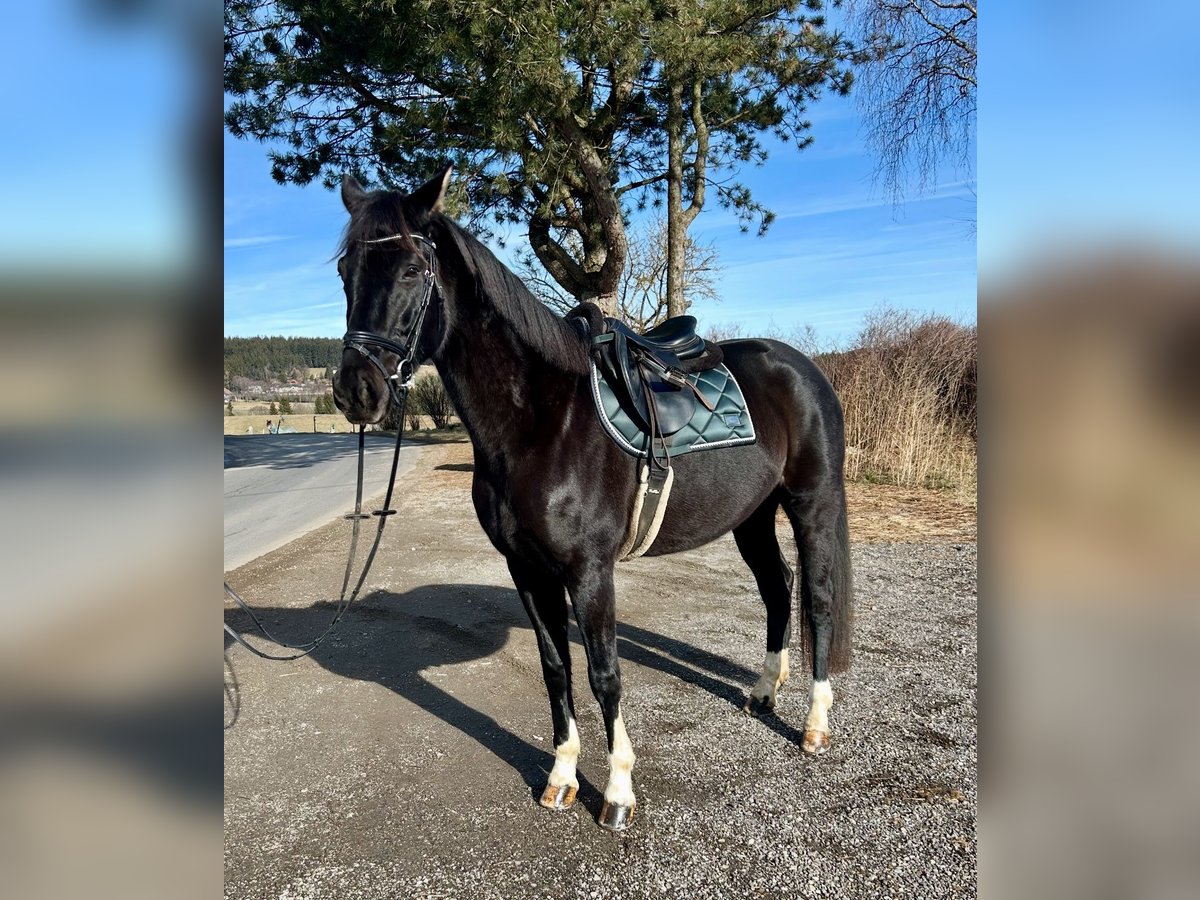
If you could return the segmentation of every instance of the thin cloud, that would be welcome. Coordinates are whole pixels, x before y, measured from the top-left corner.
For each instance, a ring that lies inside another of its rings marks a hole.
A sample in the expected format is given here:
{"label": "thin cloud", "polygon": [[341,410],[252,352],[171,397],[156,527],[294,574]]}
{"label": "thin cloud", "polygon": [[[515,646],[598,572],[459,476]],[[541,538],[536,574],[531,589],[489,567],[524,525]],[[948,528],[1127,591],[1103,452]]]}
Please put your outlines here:
{"label": "thin cloud", "polygon": [[[799,208],[778,213],[777,218],[781,220],[803,218],[852,211],[881,208],[893,205],[890,199],[873,197],[855,193],[839,197],[823,198]],[[956,197],[970,196],[967,186],[973,182],[959,181],[937,185],[932,191],[909,199],[905,205],[912,206],[924,203]]]}
{"label": "thin cloud", "polygon": [[225,238],[223,244],[224,248],[237,248],[258,246],[281,241],[288,240],[290,236],[284,235],[264,235],[260,236],[256,236],[232,238]]}

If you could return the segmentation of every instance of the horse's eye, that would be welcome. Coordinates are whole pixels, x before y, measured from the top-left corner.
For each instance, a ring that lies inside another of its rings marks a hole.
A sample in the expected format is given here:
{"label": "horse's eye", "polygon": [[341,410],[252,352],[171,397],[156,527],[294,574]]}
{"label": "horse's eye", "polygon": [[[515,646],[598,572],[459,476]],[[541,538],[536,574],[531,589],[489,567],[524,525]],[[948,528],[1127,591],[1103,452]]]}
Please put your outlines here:
{"label": "horse's eye", "polygon": [[405,273],[405,277],[410,279],[418,276],[420,272],[419,268],[415,265],[411,265],[407,267]]}

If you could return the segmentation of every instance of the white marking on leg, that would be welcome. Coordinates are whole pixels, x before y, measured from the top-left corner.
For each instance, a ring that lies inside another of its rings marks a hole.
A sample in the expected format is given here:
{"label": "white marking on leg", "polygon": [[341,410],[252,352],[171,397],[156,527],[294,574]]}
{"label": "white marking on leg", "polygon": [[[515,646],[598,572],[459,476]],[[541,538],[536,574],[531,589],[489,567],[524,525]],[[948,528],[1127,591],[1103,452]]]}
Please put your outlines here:
{"label": "white marking on leg", "polygon": [[777,688],[787,681],[790,675],[789,660],[789,650],[785,646],[780,653],[780,671],[777,682]]}
{"label": "white marking on leg", "polygon": [[610,774],[608,783],[604,793],[604,798],[609,804],[631,807],[635,804],[635,796],[633,791],[631,773],[636,758],[619,710],[613,726],[613,735],[612,750],[609,757],[610,763]]}
{"label": "white marking on leg", "polygon": [[580,740],[575,721],[572,717],[569,721],[569,731],[568,738],[555,748],[555,762],[547,780],[551,786],[560,787],[567,785],[578,788],[576,773],[577,762],[580,751]]}
{"label": "white marking on leg", "polygon": [[774,707],[776,703],[776,694],[778,687],[786,678],[785,672],[787,667],[787,649],[777,653],[767,652],[764,659],[763,672],[760,678],[751,691],[751,697],[761,702],[768,707]]}
{"label": "white marking on leg", "polygon": [[828,712],[832,705],[832,692],[829,680],[813,681],[810,711],[806,721],[806,730],[828,733]]}

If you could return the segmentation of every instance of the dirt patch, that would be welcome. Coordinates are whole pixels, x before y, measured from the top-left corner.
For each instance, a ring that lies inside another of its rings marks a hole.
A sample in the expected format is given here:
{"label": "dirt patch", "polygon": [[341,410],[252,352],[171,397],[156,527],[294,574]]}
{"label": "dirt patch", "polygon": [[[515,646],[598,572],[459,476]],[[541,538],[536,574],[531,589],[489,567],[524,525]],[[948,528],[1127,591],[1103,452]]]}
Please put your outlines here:
{"label": "dirt patch", "polygon": [[977,510],[953,492],[907,488],[890,485],[856,482],[847,485],[847,500],[851,538],[855,542],[919,542],[932,541],[958,543],[975,541],[977,533]]}

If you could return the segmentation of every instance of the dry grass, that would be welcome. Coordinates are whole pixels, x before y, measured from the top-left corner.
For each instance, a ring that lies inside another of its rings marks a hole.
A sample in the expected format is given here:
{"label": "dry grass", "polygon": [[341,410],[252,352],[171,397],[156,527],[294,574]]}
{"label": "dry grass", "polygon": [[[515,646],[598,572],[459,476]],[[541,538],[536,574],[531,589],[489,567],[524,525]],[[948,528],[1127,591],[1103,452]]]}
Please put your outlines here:
{"label": "dry grass", "polygon": [[[283,417],[284,426],[293,428],[299,433],[345,433],[357,430],[356,426],[352,426],[341,413],[314,415],[310,412],[294,412]],[[263,412],[224,416],[224,435],[264,434],[267,420],[277,421],[280,417]],[[306,406],[311,410],[313,404],[293,404],[294,408]]]}
{"label": "dry grass", "polygon": [[833,383],[845,410],[847,455],[846,472],[848,480],[952,490],[966,498],[973,498],[976,488],[976,393],[977,329],[963,326],[943,317],[923,316],[884,308],[870,315],[855,348],[845,352],[819,354],[814,358]]}

